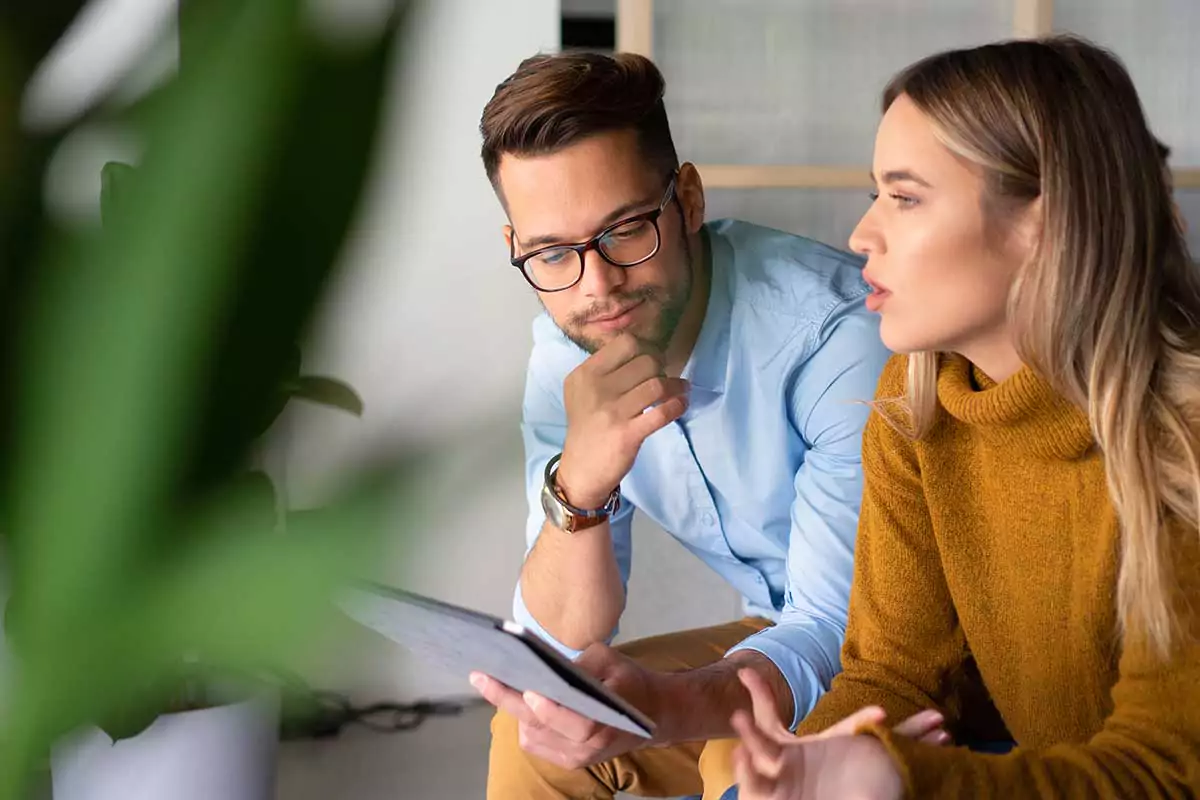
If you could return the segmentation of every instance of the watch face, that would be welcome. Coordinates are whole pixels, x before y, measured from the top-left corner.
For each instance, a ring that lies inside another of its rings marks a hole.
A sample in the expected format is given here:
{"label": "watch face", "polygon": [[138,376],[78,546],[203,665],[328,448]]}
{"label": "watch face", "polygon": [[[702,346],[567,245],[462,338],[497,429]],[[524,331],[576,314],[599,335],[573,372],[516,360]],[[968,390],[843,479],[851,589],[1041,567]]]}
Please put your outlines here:
{"label": "watch face", "polygon": [[565,511],[551,490],[547,486],[543,486],[541,494],[541,503],[547,519],[552,525],[560,529],[565,530]]}

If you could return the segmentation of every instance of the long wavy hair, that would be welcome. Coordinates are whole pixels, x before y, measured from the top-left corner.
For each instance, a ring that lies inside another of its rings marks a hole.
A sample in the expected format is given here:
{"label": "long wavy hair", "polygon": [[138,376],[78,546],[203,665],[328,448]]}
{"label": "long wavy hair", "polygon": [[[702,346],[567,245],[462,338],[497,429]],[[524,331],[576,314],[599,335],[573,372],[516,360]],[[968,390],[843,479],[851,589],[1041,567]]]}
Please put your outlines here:
{"label": "long wavy hair", "polygon": [[[1072,36],[1007,42],[932,55],[900,72],[884,91],[883,110],[906,94],[932,123],[942,144],[980,168],[985,182],[983,205],[987,221],[1002,224],[1005,212],[1041,198],[1041,234],[1032,257],[1021,270],[1009,298],[1009,318],[1021,359],[1087,413],[1104,460],[1109,492],[1122,527],[1117,606],[1121,637],[1134,633],[1166,658],[1180,633],[1170,595],[1174,586],[1167,518],[1176,515],[1190,535],[1200,532],[1200,270],[1192,263],[1173,204],[1169,175],[1162,164],[1162,146],[1150,131],[1132,80],[1118,59],[1105,50]],[[910,355],[904,407],[908,432],[917,438],[929,431],[937,416],[938,353],[923,352]]]}

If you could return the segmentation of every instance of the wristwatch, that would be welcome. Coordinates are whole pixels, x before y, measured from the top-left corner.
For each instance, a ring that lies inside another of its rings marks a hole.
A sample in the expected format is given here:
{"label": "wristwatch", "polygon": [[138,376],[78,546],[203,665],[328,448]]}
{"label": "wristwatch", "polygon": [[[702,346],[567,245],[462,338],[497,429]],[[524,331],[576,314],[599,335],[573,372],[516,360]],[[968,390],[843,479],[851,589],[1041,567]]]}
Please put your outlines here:
{"label": "wristwatch", "polygon": [[597,509],[582,509],[572,505],[567,501],[556,482],[557,467],[562,454],[560,453],[552,458],[546,466],[543,486],[541,494],[541,503],[547,519],[554,526],[567,533],[572,533],[594,527],[604,522],[620,508],[619,487],[614,489],[603,506]]}

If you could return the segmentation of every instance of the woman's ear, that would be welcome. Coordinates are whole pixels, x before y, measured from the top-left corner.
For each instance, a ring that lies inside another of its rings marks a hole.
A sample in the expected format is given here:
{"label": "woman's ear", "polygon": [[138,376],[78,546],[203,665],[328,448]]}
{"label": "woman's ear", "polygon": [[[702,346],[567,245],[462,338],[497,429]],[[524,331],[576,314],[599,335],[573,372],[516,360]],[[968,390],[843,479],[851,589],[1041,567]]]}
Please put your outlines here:
{"label": "woman's ear", "polygon": [[1010,240],[1021,264],[1027,263],[1034,255],[1041,241],[1044,229],[1044,214],[1043,196],[1039,195],[1020,210],[1014,224]]}
{"label": "woman's ear", "polygon": [[680,168],[676,180],[676,195],[683,212],[683,216],[687,233],[691,235],[697,234],[705,222],[705,201],[703,185],[700,175],[695,165],[686,161]]}

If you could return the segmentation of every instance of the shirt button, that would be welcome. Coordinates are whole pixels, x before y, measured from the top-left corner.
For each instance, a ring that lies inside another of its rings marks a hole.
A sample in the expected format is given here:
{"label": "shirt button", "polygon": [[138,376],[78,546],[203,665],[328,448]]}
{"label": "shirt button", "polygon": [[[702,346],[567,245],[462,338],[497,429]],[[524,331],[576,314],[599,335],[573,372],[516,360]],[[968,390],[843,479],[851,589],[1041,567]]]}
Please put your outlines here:
{"label": "shirt button", "polygon": [[715,520],[711,513],[705,513],[702,518],[703,524],[710,527],[714,524]]}

